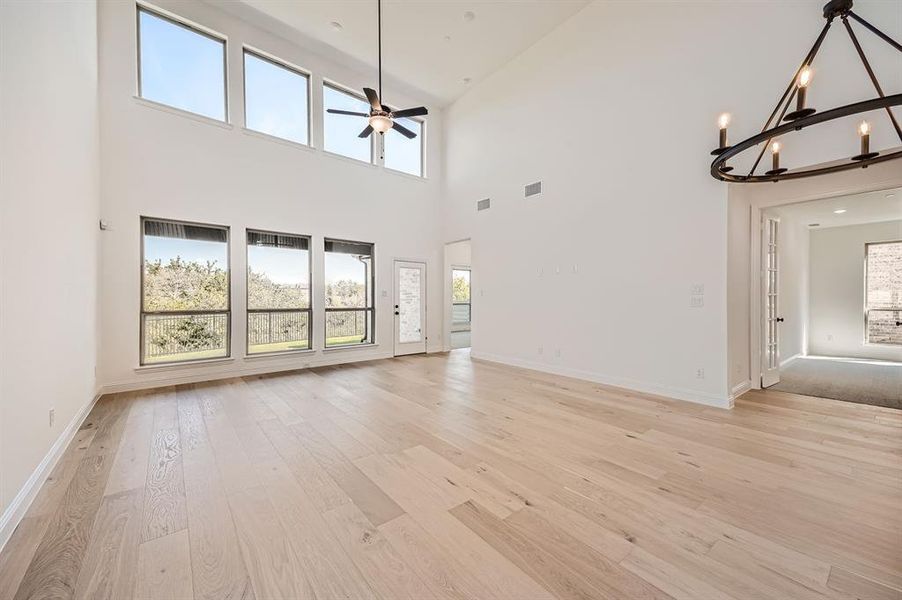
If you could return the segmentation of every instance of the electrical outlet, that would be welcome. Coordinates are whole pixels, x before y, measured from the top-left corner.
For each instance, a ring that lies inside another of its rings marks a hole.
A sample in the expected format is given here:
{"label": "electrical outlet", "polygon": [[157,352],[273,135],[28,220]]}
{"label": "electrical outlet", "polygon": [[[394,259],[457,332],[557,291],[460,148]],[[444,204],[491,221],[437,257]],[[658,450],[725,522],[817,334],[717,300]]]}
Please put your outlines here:
{"label": "electrical outlet", "polygon": [[704,306],[704,296],[690,296],[690,307],[695,308],[699,308]]}
{"label": "electrical outlet", "polygon": [[704,369],[703,368],[699,368],[696,372],[696,378],[700,379],[704,379],[705,377]]}
{"label": "electrical outlet", "polygon": [[827,337],[827,341],[833,341],[833,336],[832,334],[828,334]]}
{"label": "electrical outlet", "polygon": [[705,291],[704,290],[704,284],[699,283],[695,283],[690,286],[690,295],[704,295]]}
{"label": "electrical outlet", "polygon": [[52,429],[55,423],[55,409],[51,408],[49,411],[49,425]]}

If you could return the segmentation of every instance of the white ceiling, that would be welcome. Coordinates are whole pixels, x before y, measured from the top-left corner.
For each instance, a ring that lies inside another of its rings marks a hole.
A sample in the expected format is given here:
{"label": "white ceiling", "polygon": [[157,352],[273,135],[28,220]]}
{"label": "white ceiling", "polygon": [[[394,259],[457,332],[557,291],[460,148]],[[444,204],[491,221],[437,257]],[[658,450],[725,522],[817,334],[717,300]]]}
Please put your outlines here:
{"label": "white ceiling", "polygon": [[[389,78],[401,81],[443,104],[450,104],[474,84],[522,52],[587,4],[589,0],[383,0],[383,69]],[[297,30],[316,41],[334,48],[340,53],[374,67],[377,62],[377,0],[240,0],[246,5]],[[333,22],[342,24],[340,30],[333,26]],[[385,94],[390,100],[390,89],[385,89]],[[373,88],[377,83],[373,72]]]}
{"label": "white ceiling", "polygon": [[[782,206],[774,210],[780,217],[794,220],[807,225],[819,222],[819,228],[834,227],[902,219],[902,188],[824,199]],[[833,211],[843,209],[847,212],[837,214]]]}

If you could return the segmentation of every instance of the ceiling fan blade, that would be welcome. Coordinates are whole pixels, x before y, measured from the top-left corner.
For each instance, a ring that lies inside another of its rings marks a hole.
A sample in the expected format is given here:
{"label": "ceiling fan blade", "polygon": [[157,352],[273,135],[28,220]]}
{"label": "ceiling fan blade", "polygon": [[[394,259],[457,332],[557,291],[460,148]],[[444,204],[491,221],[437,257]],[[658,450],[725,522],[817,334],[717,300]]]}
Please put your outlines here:
{"label": "ceiling fan blade", "polygon": [[416,133],[415,133],[399,124],[396,120],[391,127],[396,130],[403,135],[409,139],[412,139],[416,137]]}
{"label": "ceiling fan blade", "polygon": [[382,110],[382,108],[378,95],[374,89],[368,88],[363,88],[365,94],[369,102],[373,109],[378,110]]}
{"label": "ceiling fan blade", "polygon": [[335,109],[327,109],[327,112],[333,114],[347,115],[356,116],[368,117],[369,115],[365,113]]}
{"label": "ceiling fan blade", "polygon": [[416,116],[420,116],[427,115],[428,111],[426,107],[417,107],[396,111],[392,111],[392,116],[395,118],[400,118]]}
{"label": "ceiling fan blade", "polygon": [[362,138],[366,138],[367,137],[373,132],[373,128],[372,127],[368,125],[359,135],[358,137]]}

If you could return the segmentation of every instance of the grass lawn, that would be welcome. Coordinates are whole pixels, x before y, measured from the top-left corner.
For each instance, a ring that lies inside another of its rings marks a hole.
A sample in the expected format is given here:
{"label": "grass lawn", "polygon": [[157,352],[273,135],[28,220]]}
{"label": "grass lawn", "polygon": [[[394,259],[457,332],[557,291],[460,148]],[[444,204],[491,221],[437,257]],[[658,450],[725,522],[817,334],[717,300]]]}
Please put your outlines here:
{"label": "grass lawn", "polygon": [[306,340],[302,340],[298,341],[293,341],[263,344],[250,345],[248,349],[248,354],[268,353],[295,350],[305,350],[309,348],[308,344]]}
{"label": "grass lawn", "polygon": [[326,348],[331,347],[343,345],[357,344],[361,344],[361,335],[352,335],[354,336],[335,337],[327,338],[326,343]]}
{"label": "grass lawn", "polygon": [[224,347],[218,349],[179,353],[149,357],[145,358],[145,365],[153,364],[175,362],[215,358],[223,358],[227,356],[227,351]]}
{"label": "grass lawn", "polygon": [[[216,358],[223,358],[228,355],[224,348],[210,350],[179,353],[150,357],[145,359],[145,365],[178,362]],[[296,350],[305,350],[309,348],[307,340],[251,345],[248,349],[248,355]],[[352,336],[334,337],[327,339],[326,344],[327,348],[349,345],[361,344],[361,335]]]}

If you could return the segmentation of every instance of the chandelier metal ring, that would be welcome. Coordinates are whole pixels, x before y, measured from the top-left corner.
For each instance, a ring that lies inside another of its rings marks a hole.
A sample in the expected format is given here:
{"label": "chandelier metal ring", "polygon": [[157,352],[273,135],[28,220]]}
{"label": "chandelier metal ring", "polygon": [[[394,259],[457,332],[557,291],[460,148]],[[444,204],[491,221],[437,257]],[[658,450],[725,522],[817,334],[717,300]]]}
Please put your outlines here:
{"label": "chandelier metal ring", "polygon": [[[859,126],[860,152],[851,157],[822,166],[810,166],[790,170],[779,165],[781,143],[773,143],[773,168],[758,176],[756,171],[770,143],[785,134],[830,121],[876,110],[884,110],[898,138],[902,143],[902,127],[891,109],[902,104],[902,94],[886,95],[849,21],[854,21],[902,54],[901,44],[852,11],[853,0],[831,0],[824,6],[823,13],[826,23],[759,133],[733,145],[727,143],[727,127],[731,118],[727,112],[719,118],[720,130],[718,147],[710,153],[715,156],[710,168],[711,175],[718,180],[735,183],[775,182],[827,174],[860,168],[902,157],[902,149],[883,152],[872,152],[870,146],[871,124],[864,120]],[[841,22],[877,94],[875,98],[819,112],[806,104],[807,94],[811,79],[811,66],[833,23],[837,19]],[[726,162],[745,151],[764,143],[749,171],[745,175],[732,174],[733,168]],[[790,112],[790,107],[795,100],[795,109]]]}
{"label": "chandelier metal ring", "polygon": [[736,175],[721,170],[728,160],[761,143],[765,143],[784,134],[813,125],[866,112],[902,105],[902,94],[880,97],[809,115],[794,121],[781,124],[726,148],[719,153],[711,165],[711,175],[717,179],[728,182],[739,183],[762,182],[773,182],[786,179],[794,179],[866,167],[870,165],[901,157],[902,150],[878,155],[863,160],[846,162],[815,168],[787,171],[777,175]]}

